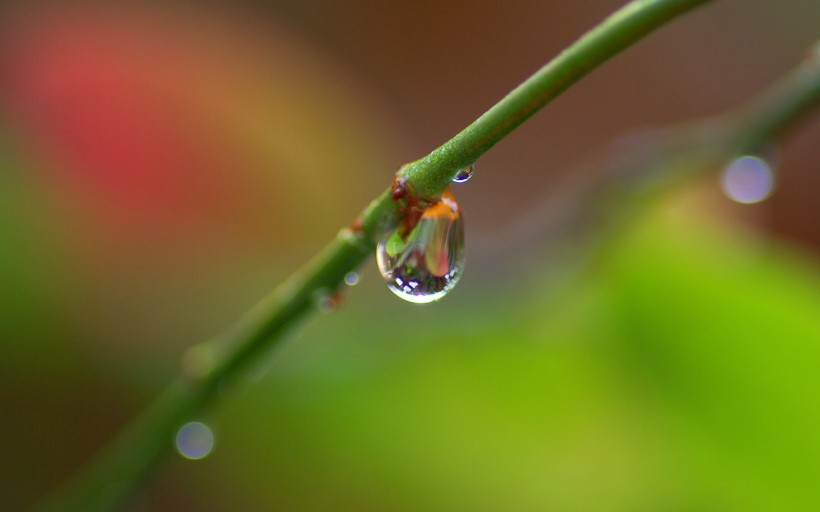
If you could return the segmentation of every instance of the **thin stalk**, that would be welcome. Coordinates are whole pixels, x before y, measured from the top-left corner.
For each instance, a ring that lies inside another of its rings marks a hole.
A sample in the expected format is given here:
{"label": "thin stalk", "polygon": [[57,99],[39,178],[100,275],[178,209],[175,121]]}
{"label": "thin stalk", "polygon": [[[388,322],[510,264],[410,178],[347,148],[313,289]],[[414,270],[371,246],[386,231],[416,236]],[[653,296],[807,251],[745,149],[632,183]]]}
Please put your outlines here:
{"label": "thin stalk", "polygon": [[626,5],[584,36],[539,70],[461,132],[425,157],[407,165],[402,170],[402,175],[407,178],[409,187],[417,196],[434,199],[444,190],[460,170],[471,164],[493,146],[544,106],[587,74],[613,56],[630,46],[661,25],[687,11],[710,0],[638,0]]}
{"label": "thin stalk", "polygon": [[[223,335],[189,350],[184,358],[182,375],[100,455],[93,459],[64,487],[41,506],[45,510],[111,510],[121,504],[171,451],[174,434],[179,427],[212,403],[223,385],[233,381],[268,352],[297,321],[315,310],[318,303],[335,293],[347,273],[355,269],[372,254],[377,234],[396,225],[400,214],[388,189],[365,209],[354,229],[346,228],[312,261],[295,273]],[[437,199],[460,169],[470,164],[546,104],[596,67],[668,21],[709,0],[637,0],[628,4],[564,51],[456,136],[425,157],[403,167],[400,172],[410,193],[429,199]]]}
{"label": "thin stalk", "polygon": [[620,226],[628,224],[678,185],[699,175],[720,169],[739,156],[765,152],[773,141],[795,125],[820,103],[820,41],[815,50],[796,68],[779,79],[759,95],[738,108],[717,116],[628,135],[607,149],[568,169],[563,184],[555,188],[543,202],[525,217],[539,220],[526,223],[523,229],[507,226],[495,234],[493,246],[499,248],[517,246],[530,242],[544,248],[559,247],[602,239],[597,236],[604,231],[607,239],[618,235]]}

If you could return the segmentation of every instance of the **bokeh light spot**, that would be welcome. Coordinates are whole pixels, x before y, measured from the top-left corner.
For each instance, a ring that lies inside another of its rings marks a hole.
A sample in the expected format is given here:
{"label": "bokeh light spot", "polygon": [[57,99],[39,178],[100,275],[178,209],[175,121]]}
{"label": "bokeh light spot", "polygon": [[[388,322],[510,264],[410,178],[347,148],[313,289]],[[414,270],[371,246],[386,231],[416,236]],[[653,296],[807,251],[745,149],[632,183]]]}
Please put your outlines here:
{"label": "bokeh light spot", "polygon": [[732,200],[740,203],[749,204],[761,202],[770,196],[774,187],[774,174],[770,165],[763,159],[753,156],[744,156],[734,160],[724,168],[721,177],[721,187],[725,195]]}
{"label": "bokeh light spot", "polygon": [[176,447],[179,453],[184,457],[188,459],[195,460],[203,459],[211,453],[214,443],[214,437],[210,428],[206,425],[200,422],[189,422],[181,427],[178,431],[176,437]]}
{"label": "bokeh light spot", "polygon": [[348,272],[344,277],[344,282],[349,286],[353,286],[357,284],[360,280],[360,276],[355,272]]}

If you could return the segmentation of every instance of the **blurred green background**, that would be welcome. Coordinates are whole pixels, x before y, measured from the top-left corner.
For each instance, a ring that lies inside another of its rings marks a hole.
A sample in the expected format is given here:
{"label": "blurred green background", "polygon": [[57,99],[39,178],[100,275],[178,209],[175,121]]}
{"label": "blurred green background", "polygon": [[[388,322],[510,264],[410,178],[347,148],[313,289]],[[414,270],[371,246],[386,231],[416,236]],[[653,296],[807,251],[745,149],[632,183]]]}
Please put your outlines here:
{"label": "blurred green background", "polygon": [[[539,244],[541,200],[558,189],[572,163],[622,133],[721,112],[742,102],[796,64],[816,38],[820,13],[815,0],[780,2],[725,0],[674,22],[588,77],[480,160],[473,180],[454,189],[466,216],[468,262],[463,281],[443,302],[423,307],[401,302],[384,287],[371,262],[341,311],[312,319],[203,421],[215,431],[215,450],[202,461],[174,458],[136,499],[133,511],[308,510],[683,510],[820,510],[820,202],[820,122],[815,114],[779,146],[775,196],[758,205],[736,205],[721,195],[714,175],[681,187],[596,245]],[[0,510],[25,510],[76,469],[173,378],[185,348],[218,333],[325,243],[387,184],[396,169],[452,136],[540,65],[618,6],[618,0],[382,3],[280,0],[271,2],[80,3],[4,2],[0,15]]]}

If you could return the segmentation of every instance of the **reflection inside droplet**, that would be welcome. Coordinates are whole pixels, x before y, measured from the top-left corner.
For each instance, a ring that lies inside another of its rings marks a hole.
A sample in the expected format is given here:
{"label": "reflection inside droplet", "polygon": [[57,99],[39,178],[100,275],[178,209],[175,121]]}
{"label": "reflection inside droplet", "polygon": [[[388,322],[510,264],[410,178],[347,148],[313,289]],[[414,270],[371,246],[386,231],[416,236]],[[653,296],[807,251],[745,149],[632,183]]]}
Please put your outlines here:
{"label": "reflection inside droplet", "polygon": [[721,177],[721,188],[725,195],[736,202],[747,204],[761,202],[770,196],[774,187],[774,174],[770,165],[764,160],[755,156],[744,156],[734,160],[724,168]]}
{"label": "reflection inside droplet", "polygon": [[179,453],[184,457],[191,460],[198,460],[206,457],[211,453],[214,443],[214,437],[210,428],[206,425],[200,422],[189,422],[181,427],[178,431],[176,437],[176,447]]}
{"label": "reflection inside droplet", "polygon": [[460,278],[464,264],[464,228],[460,209],[451,193],[447,189],[439,202],[429,207],[409,234],[403,236],[397,231],[379,242],[376,255],[378,267],[390,290],[402,299],[416,303],[428,303],[442,298],[453,288]]}

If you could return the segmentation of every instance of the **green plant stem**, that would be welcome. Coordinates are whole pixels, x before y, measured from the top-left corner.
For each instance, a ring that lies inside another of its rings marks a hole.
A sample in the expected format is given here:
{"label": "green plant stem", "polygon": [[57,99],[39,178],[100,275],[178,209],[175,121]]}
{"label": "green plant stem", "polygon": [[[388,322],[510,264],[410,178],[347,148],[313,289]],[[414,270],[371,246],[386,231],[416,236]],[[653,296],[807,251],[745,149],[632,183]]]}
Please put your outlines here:
{"label": "green plant stem", "polygon": [[810,50],[803,62],[792,72],[788,74],[753,101],[748,106],[733,113],[725,119],[724,123],[736,125],[735,143],[741,151],[753,151],[791,125],[813,107],[818,101],[820,92],[820,40]]}
{"label": "green plant stem", "polygon": [[607,150],[568,170],[564,184],[554,189],[541,205],[527,217],[541,222],[528,222],[526,230],[505,229],[494,236],[499,247],[521,245],[529,239],[545,249],[573,245],[587,247],[588,242],[603,242],[619,235],[619,226],[628,225],[651,205],[664,196],[663,192],[698,175],[719,169],[739,156],[760,153],[765,156],[773,140],[792,127],[820,103],[820,41],[815,51],[795,69],[773,84],[761,94],[739,108],[717,116],[630,135],[618,141]]}
{"label": "green plant stem", "polygon": [[471,164],[488,150],[545,105],[598,66],[669,20],[710,0],[633,1],[615,13],[538,71],[456,136],[423,158],[404,166],[402,173],[408,180],[410,190],[420,197],[435,199],[448,185],[460,170]]}
{"label": "green plant stem", "polygon": [[[233,382],[255,362],[259,362],[297,321],[316,309],[318,303],[335,293],[346,274],[359,266],[373,251],[377,234],[395,226],[400,215],[388,189],[363,211],[356,229],[344,228],[332,243],[313,260],[292,276],[221,337],[191,348],[184,359],[182,375],[100,455],[92,460],[63,488],[41,507],[48,510],[111,510],[123,501],[172,449],[173,436],[178,428],[213,402],[222,386]],[[411,194],[430,199],[438,198],[459,170],[474,161],[538,110],[600,64],[668,21],[709,0],[637,0],[628,4],[571,46],[455,137],[425,157],[400,169]],[[802,97],[805,91],[795,90],[789,93]]]}

